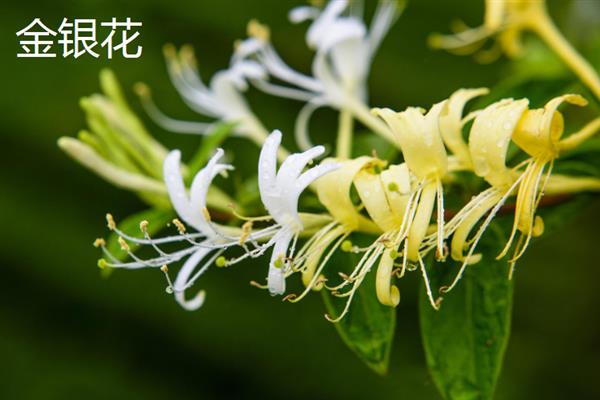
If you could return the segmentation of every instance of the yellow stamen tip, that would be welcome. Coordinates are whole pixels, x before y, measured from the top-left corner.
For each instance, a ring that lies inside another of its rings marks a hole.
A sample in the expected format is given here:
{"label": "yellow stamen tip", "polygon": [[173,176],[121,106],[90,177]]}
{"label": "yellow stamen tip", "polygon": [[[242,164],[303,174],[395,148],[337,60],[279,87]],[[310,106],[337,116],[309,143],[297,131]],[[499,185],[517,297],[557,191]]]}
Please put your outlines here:
{"label": "yellow stamen tip", "polygon": [[116,229],[116,224],[113,217],[110,213],[107,213],[106,216],[107,225],[110,230],[112,230]]}
{"label": "yellow stamen tip", "polygon": [[180,234],[185,234],[186,230],[185,225],[178,219],[176,218],[172,220],[172,222],[176,227]]}
{"label": "yellow stamen tip", "polygon": [[121,249],[125,251],[129,251],[130,250],[129,246],[125,240],[121,237],[118,238],[118,242],[119,244]]}
{"label": "yellow stamen tip", "polygon": [[148,85],[142,82],[138,82],[134,84],[133,89],[135,94],[141,98],[146,98],[150,96],[151,95],[151,91]]}
{"label": "yellow stamen tip", "polygon": [[255,19],[249,21],[247,28],[247,32],[248,36],[258,39],[265,42],[269,41],[270,35],[270,31],[268,26],[262,24]]}

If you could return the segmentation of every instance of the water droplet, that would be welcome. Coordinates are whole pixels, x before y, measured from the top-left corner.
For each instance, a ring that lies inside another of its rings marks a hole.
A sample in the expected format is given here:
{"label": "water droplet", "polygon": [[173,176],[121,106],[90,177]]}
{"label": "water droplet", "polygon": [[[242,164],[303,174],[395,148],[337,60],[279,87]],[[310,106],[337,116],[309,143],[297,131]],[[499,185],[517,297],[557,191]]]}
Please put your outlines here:
{"label": "water droplet", "polygon": [[505,122],[503,125],[503,129],[509,131],[507,130],[511,130],[513,126],[511,122]]}
{"label": "water droplet", "polygon": [[488,174],[490,170],[489,164],[487,163],[485,158],[481,157],[477,157],[473,158],[474,168],[478,175],[482,175],[484,176]]}

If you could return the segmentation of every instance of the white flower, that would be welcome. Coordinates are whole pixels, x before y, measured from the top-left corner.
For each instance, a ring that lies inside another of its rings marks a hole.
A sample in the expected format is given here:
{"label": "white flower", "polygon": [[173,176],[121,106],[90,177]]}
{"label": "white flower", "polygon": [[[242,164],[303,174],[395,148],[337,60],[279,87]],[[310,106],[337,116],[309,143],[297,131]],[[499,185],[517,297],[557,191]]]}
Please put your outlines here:
{"label": "white flower", "polygon": [[[229,68],[218,72],[213,76],[208,86],[203,83],[196,67],[193,52],[188,46],[182,47],[178,54],[172,46],[165,46],[165,53],[169,74],[173,84],[176,88],[184,101],[190,108],[200,114],[214,119],[218,122],[228,122],[235,123],[234,134],[247,137],[260,144],[268,133],[253,113],[241,93],[249,88],[246,79],[260,80],[266,77],[266,70],[255,61],[247,60],[232,62]],[[160,125],[166,129],[174,132],[204,134],[210,132],[215,123],[193,122],[176,120],[165,115],[157,108],[152,99],[148,87],[142,84],[137,84],[136,89],[148,114]]]}
{"label": "white flower", "polygon": [[196,174],[192,183],[189,196],[186,190],[180,170],[180,160],[181,154],[179,150],[174,150],[169,153],[165,159],[163,166],[163,176],[170,200],[175,210],[180,218],[205,236],[210,237],[214,236],[214,228],[210,226],[211,222],[207,220],[206,205],[206,196],[210,185],[213,179],[219,174],[227,170],[234,169],[231,165],[218,163],[219,159],[223,156],[223,149],[217,149],[216,153],[209,161],[205,167]]}
{"label": "white flower", "polygon": [[[316,146],[302,153],[298,153],[288,156],[277,171],[277,153],[281,140],[281,131],[275,130],[267,138],[260,153],[258,173],[260,195],[263,203],[268,212],[278,225],[279,229],[268,243],[274,246],[269,266],[268,283],[269,291],[273,294],[283,294],[285,290],[285,276],[291,266],[289,260],[293,257],[294,246],[299,233],[304,229],[297,210],[299,195],[315,180],[339,167],[337,163],[321,164],[303,172],[307,164],[324,152],[324,146]],[[288,249],[293,239],[293,244],[288,257]]]}
{"label": "white flower", "polygon": [[279,96],[297,99],[308,102],[299,114],[296,123],[296,138],[300,147],[304,149],[312,147],[308,136],[308,123],[313,112],[319,107],[328,106],[342,110],[349,110],[365,124],[391,138],[386,127],[370,116],[365,105],[367,97],[367,78],[374,55],[385,35],[400,13],[395,1],[381,1],[378,6],[369,31],[359,15],[341,15],[350,6],[347,0],[330,1],[323,11],[314,7],[297,7],[290,12],[290,19],[296,23],[308,20],[313,20],[306,37],[307,45],[316,51],[312,66],[312,76],[303,75],[289,67],[278,55],[269,41],[268,29],[253,21],[249,25],[249,33],[251,37],[238,46],[234,59],[238,61],[250,57],[256,58],[274,78],[292,86],[283,86],[262,80],[251,79],[252,83],[264,91]]}
{"label": "white flower", "polygon": [[[205,167],[195,175],[188,195],[181,173],[180,154],[178,150],[171,151],[164,160],[163,169],[164,181],[173,207],[180,218],[199,232],[188,234],[184,225],[177,219],[173,221],[179,231],[179,235],[157,239],[151,239],[147,231],[148,221],[142,221],[140,228],[144,234],[144,239],[136,238],[125,233],[117,228],[112,216],[107,215],[108,227],[119,235],[121,248],[126,251],[133,261],[120,263],[106,248],[103,241],[98,242],[111,262],[104,262],[105,265],[115,268],[136,269],[146,267],[160,268],[165,274],[169,284],[167,291],[174,294],[176,301],[187,310],[195,310],[202,306],[205,296],[204,291],[199,291],[195,297],[186,300],[185,292],[214,262],[226,248],[237,244],[237,238],[228,237],[222,233],[220,227],[211,222],[206,205],[206,198],[209,187],[216,176],[227,170],[234,169],[231,165],[219,163],[219,159],[223,156],[223,150],[219,148]],[[159,254],[156,258],[146,260],[139,258],[129,249],[128,241],[137,245],[149,245]],[[179,271],[173,284],[169,278],[168,265],[188,257]],[[160,245],[176,242],[190,242],[189,247],[169,253],[161,249]]]}

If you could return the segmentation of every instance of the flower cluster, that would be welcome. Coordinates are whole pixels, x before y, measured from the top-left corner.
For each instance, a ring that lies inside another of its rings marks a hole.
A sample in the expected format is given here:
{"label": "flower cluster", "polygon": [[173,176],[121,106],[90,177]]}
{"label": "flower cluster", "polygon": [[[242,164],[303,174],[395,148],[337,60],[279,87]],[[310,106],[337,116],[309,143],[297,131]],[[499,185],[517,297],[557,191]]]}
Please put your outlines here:
{"label": "flower cluster", "polygon": [[[218,148],[208,162],[187,181],[188,168],[182,165],[179,150],[167,152],[153,144],[154,157],[162,161],[161,185],[178,217],[172,221],[178,232],[172,236],[153,238],[149,230],[150,221],[140,221],[141,237],[123,231],[108,213],[107,220],[128,260],[110,250],[103,238],[94,242],[105,254],[98,264],[102,267],[131,269],[160,268],[167,280],[167,290],[184,309],[193,310],[204,304],[204,291],[188,299],[186,292],[211,266],[226,267],[270,253],[265,284],[253,283],[295,303],[314,290],[326,290],[347,301],[340,315],[326,317],[335,322],[346,316],[357,290],[369,273],[375,273],[376,298],[385,306],[397,306],[401,297],[396,281],[412,270],[420,272],[431,306],[438,310],[443,296],[457,285],[465,269],[483,258],[475,249],[495,216],[510,201],[515,201],[513,230],[498,258],[507,257],[511,273],[533,237],[543,234],[545,224],[537,212],[544,194],[560,194],[600,190],[599,179],[552,174],[554,164],[564,152],[571,151],[600,130],[600,116],[577,131],[564,136],[564,119],[559,107],[563,103],[584,107],[588,102],[580,95],[568,94],[551,99],[543,108],[531,108],[527,99],[504,99],[465,114],[466,103],[489,92],[486,88],[461,89],[426,110],[412,106],[400,112],[368,106],[366,82],[374,53],[402,9],[396,1],[380,1],[368,30],[361,17],[362,10],[354,9],[347,0],[330,1],[323,9],[302,6],[290,12],[292,22],[312,21],[306,36],[307,45],[315,51],[311,76],[300,73],[288,66],[271,45],[269,29],[253,20],[248,27],[249,38],[237,44],[229,68],[216,74],[208,87],[200,80],[190,48],[165,48],[170,77],[187,105],[213,120],[233,123],[233,132],[257,143],[261,148],[257,169],[258,188],[266,216],[244,216],[230,210],[241,223],[229,226],[212,221],[211,212],[219,204],[222,210],[225,195],[210,185],[217,176],[225,176],[235,168],[224,161],[224,150]],[[269,134],[242,96],[249,84],[270,94],[307,102],[296,119],[296,140],[303,152],[291,154],[281,146],[282,134],[276,129]],[[312,145],[306,128],[313,110],[326,105],[340,112],[340,125],[336,155],[319,161],[326,148]],[[384,160],[373,154],[350,158],[354,119],[386,139],[400,150],[402,159]],[[173,120],[158,110],[144,84],[136,88],[149,115],[165,128],[178,132],[209,134],[214,124]],[[484,189],[454,213],[445,212],[444,197],[458,174],[470,174]],[[449,257],[461,264],[456,277],[436,291],[430,284],[424,260],[431,251],[441,263]],[[61,146],[84,164],[114,182],[124,174],[86,162],[89,154],[101,159],[92,146],[63,137]],[[342,273],[330,259],[336,251],[356,253],[360,257],[350,273]],[[301,213],[298,200],[304,191],[312,193],[323,207],[323,213]],[[298,273],[305,288],[299,293],[288,293],[286,279]],[[372,242],[363,247],[353,244],[351,234],[360,232],[372,235]],[[155,254],[148,258],[139,256],[134,250],[143,245]],[[140,182],[156,186],[158,180],[136,175]],[[325,278],[324,269],[334,270],[341,279]],[[171,267],[182,262],[174,281],[170,276]],[[130,184],[128,188],[148,192],[149,187]],[[509,154],[509,147],[518,149],[520,158]],[[101,115],[115,113],[106,108],[96,111]]]}

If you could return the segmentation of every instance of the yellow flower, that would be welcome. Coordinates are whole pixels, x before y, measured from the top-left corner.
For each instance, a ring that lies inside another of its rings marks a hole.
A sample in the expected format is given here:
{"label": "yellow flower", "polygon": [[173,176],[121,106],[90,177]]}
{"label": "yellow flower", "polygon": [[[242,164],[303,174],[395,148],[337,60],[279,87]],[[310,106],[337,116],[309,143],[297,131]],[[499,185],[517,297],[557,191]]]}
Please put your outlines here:
{"label": "yellow flower", "polygon": [[440,132],[438,122],[441,112],[446,103],[445,101],[436,104],[426,113],[422,108],[409,107],[405,111],[397,113],[390,109],[376,109],[372,111],[386,122],[398,140],[406,163],[411,173],[416,177],[417,183],[415,196],[410,200],[418,204],[414,218],[408,222],[409,226],[407,242],[407,258],[412,261],[420,261],[419,249],[427,231],[437,198],[437,217],[438,257],[443,258],[444,219],[443,212],[443,190],[441,181],[448,171],[448,158]]}
{"label": "yellow flower", "polygon": [[543,194],[545,186],[552,171],[554,160],[560,156],[561,151],[572,149],[598,132],[600,128],[600,117],[593,120],[578,132],[571,135],[565,139],[561,139],[564,129],[564,119],[558,108],[563,102],[581,106],[587,105],[587,101],[581,95],[567,94],[550,100],[543,108],[527,110],[521,118],[512,136],[513,142],[531,157],[528,161],[517,195],[514,224],[509,240],[504,249],[498,257],[503,257],[508,251],[518,230],[521,234],[517,243],[514,254],[510,262],[513,267],[515,262],[524,252],[532,236],[539,236],[543,231],[543,220],[534,214]]}
{"label": "yellow flower", "polygon": [[[512,275],[515,263],[525,250],[531,238],[543,234],[543,220],[535,213],[547,184],[555,192],[568,192],[598,188],[598,182],[558,176],[554,181],[550,175],[554,161],[562,152],[576,147],[600,130],[600,118],[596,118],[579,131],[561,140],[565,122],[561,113],[557,110],[562,101],[581,106],[588,104],[586,100],[578,95],[567,94],[550,100],[542,109],[528,109],[528,100],[504,99],[489,106],[478,114],[474,121],[469,137],[469,147],[475,173],[492,185],[470,201],[446,226],[447,234],[453,233],[451,245],[451,256],[464,263],[451,285],[442,290],[446,292],[452,289],[460,279],[467,265],[479,261],[480,257],[473,252],[489,224],[507,199],[516,192],[515,218],[510,238],[498,258],[504,257],[511,247],[517,232],[521,233],[510,262]],[[511,141],[531,157],[512,168],[506,167],[506,157]],[[487,214],[473,238],[468,239],[472,229]],[[465,246],[469,251],[464,254]]]}
{"label": "yellow flower", "polygon": [[[476,57],[481,62],[493,62],[502,52],[511,57],[516,57],[522,54],[523,48],[521,41],[522,33],[526,31],[534,33],[547,44],[600,100],[600,79],[594,69],[569,43],[555,25],[547,11],[545,0],[485,0],[485,12],[483,25],[475,28],[469,28],[461,24],[455,28],[457,32],[451,35],[432,34],[429,39],[430,45],[435,48],[445,49],[456,54],[463,55],[477,52]],[[480,50],[490,36],[497,39],[491,49]]]}

